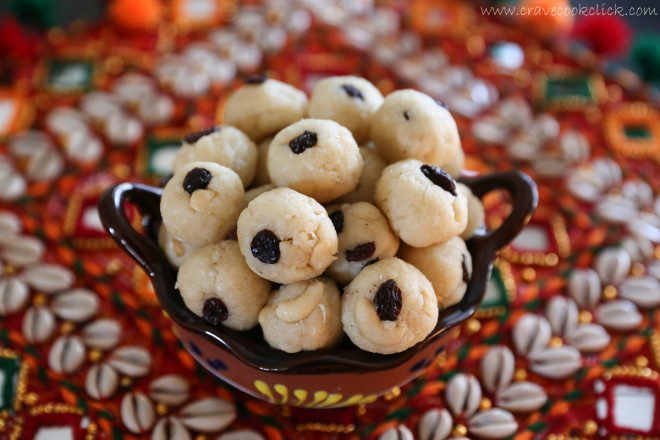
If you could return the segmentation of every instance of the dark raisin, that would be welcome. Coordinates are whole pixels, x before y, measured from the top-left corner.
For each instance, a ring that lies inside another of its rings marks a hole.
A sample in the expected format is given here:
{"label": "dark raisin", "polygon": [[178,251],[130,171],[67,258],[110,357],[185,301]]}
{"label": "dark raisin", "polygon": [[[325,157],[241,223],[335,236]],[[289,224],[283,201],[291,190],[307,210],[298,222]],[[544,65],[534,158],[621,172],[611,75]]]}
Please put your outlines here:
{"label": "dark raisin", "polygon": [[242,78],[243,82],[246,84],[260,84],[264,82],[269,78],[268,74],[262,73],[260,74],[256,74],[247,76]]}
{"label": "dark raisin", "polygon": [[376,311],[381,321],[396,321],[401,310],[402,304],[402,300],[401,291],[397,284],[393,279],[390,279],[380,285],[374,298],[374,302],[376,306]]}
{"label": "dark raisin", "polygon": [[316,145],[318,140],[317,133],[306,130],[303,133],[289,142],[289,146],[294,154],[299,154],[303,153],[306,149],[310,148]]}
{"label": "dark raisin", "polygon": [[410,120],[410,112],[406,110],[406,111],[403,112],[403,114],[406,120]]}
{"label": "dark raisin", "polygon": [[210,298],[205,301],[203,308],[203,317],[205,321],[211,325],[216,326],[222,322],[228,319],[229,315],[229,311],[223,301],[218,298]]}
{"label": "dark raisin", "polygon": [[330,214],[329,217],[332,222],[335,229],[338,234],[342,232],[343,231],[344,221],[344,216],[343,211],[339,210]]}
{"label": "dark raisin", "polygon": [[193,144],[203,137],[213,133],[220,130],[221,126],[214,126],[203,130],[189,134],[184,137],[184,141],[189,144]]}
{"label": "dark raisin", "polygon": [[466,258],[465,254],[462,254],[462,273],[463,271],[462,279],[466,284],[469,283],[471,276],[467,267]]}
{"label": "dark raisin", "polygon": [[199,189],[205,189],[208,185],[213,176],[210,171],[204,168],[196,167],[189,171],[186,175],[183,181],[183,189],[190,194]]}
{"label": "dark raisin", "polygon": [[364,243],[357,246],[351,250],[346,250],[346,260],[350,262],[357,262],[362,261],[370,257],[374,254],[376,248],[375,244],[372,240],[371,242]]}
{"label": "dark raisin", "polygon": [[435,166],[424,164],[420,168],[423,174],[434,184],[440,187],[446,191],[451,193],[452,195],[457,196],[456,187],[455,181],[453,179],[447,172],[440,168]]}
{"label": "dark raisin", "polygon": [[251,242],[251,254],[260,261],[267,264],[274,264],[278,262],[280,258],[280,250],[279,245],[280,241],[276,235],[271,231],[267,229],[263,229],[255,235]]}
{"label": "dark raisin", "polygon": [[355,86],[348,84],[344,84],[341,86],[348,95],[353,98],[359,98],[360,100],[364,100],[364,98],[360,90],[355,87]]}
{"label": "dark raisin", "polygon": [[436,103],[437,104],[442,107],[446,109],[449,109],[448,105],[445,103],[441,101],[436,99],[435,101]]}

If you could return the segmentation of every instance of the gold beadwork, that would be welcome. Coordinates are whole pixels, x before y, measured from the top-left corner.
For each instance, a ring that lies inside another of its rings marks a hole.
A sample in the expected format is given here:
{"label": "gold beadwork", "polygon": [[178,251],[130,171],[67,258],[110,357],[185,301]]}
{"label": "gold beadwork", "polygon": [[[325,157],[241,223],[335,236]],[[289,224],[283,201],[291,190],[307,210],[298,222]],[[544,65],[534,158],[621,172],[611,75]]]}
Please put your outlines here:
{"label": "gold beadwork", "polygon": [[480,331],[481,327],[481,322],[477,319],[473,318],[469,320],[468,320],[465,326],[466,333],[469,335],[472,335]]}
{"label": "gold beadwork", "polygon": [[604,288],[602,295],[605,300],[612,300],[616,298],[618,294],[617,288],[613,285],[609,285]]}
{"label": "gold beadwork", "polygon": [[582,310],[579,314],[579,322],[582,323],[589,323],[593,321],[593,317],[592,313],[586,310]]}

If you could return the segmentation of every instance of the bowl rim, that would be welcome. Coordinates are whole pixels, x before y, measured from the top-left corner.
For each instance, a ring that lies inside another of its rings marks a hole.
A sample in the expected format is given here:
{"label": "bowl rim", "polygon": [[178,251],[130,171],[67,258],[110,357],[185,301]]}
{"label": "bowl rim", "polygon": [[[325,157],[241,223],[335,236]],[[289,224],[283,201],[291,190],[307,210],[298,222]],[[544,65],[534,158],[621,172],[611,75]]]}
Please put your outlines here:
{"label": "bowl rim", "polygon": [[[538,202],[538,192],[532,179],[517,169],[472,177],[462,177],[457,180],[468,186],[477,197],[481,198],[488,192],[503,189],[510,193],[512,202],[511,213],[496,230],[488,231],[481,227],[466,244],[472,257],[473,271],[464,296],[460,302],[440,311],[435,328],[424,340],[403,352],[385,355],[366,352],[350,343],[343,343],[334,348],[314,351],[305,351],[291,354],[273,348],[264,343],[259,330],[237,332],[222,326],[212,327],[185,306],[179,292],[175,287],[176,273],[157,243],[158,229],[162,220],[160,213],[160,199],[163,189],[143,184],[126,182],[112,185],[105,190],[99,200],[99,212],[103,226],[116,243],[139,264],[151,279],[158,299],[165,312],[179,326],[210,339],[216,345],[232,354],[243,363],[259,370],[287,374],[317,374],[377,371],[394,368],[408,361],[420,351],[472,316],[483,300],[497,251],[511,241],[529,220]],[[139,234],[127,218],[125,205],[128,201],[141,212],[144,235]]]}

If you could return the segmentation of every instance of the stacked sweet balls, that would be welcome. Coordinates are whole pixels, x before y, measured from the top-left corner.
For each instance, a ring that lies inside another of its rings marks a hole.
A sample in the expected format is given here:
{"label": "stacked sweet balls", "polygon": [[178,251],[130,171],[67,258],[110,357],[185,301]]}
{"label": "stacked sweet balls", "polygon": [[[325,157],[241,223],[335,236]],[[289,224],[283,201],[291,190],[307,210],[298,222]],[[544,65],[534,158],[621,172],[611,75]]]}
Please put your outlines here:
{"label": "stacked sweet balls", "polygon": [[455,121],[444,105],[415,90],[399,90],[385,97],[367,80],[351,76],[327,78],[317,83],[309,100],[301,90],[263,75],[251,76],[226,102],[224,124],[186,136],[174,162],[174,175],[162,190],[161,209],[163,223],[158,240],[171,264],[178,268],[177,286],[187,307],[211,325],[223,325],[234,330],[246,330],[260,325],[268,345],[287,352],[328,348],[339,342],[345,333],[355,345],[367,351],[384,354],[402,352],[424,339],[436,326],[439,310],[459,302],[465,292],[473,267],[465,242],[484,221],[483,206],[467,187],[454,181],[462,168],[464,157]]}

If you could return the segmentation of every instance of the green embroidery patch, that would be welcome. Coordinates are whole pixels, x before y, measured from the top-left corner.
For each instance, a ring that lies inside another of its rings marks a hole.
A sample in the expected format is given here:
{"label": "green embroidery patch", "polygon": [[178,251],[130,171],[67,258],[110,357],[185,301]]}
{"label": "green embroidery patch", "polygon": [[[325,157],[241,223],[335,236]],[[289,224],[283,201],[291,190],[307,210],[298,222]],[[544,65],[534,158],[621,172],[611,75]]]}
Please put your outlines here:
{"label": "green embroidery patch", "polygon": [[60,92],[67,92],[86,91],[91,89],[94,70],[93,63],[86,61],[71,61],[53,60],[48,63],[48,71],[46,80],[49,87],[55,91]]}
{"label": "green embroidery patch", "polygon": [[14,406],[17,390],[17,388],[21,366],[21,360],[16,358],[4,357],[0,357],[0,411],[11,410]]}

